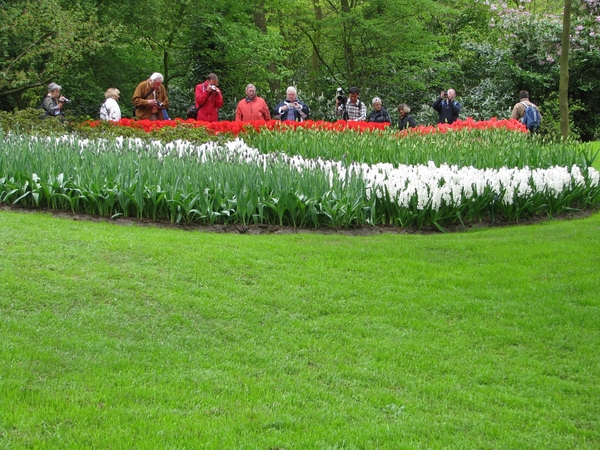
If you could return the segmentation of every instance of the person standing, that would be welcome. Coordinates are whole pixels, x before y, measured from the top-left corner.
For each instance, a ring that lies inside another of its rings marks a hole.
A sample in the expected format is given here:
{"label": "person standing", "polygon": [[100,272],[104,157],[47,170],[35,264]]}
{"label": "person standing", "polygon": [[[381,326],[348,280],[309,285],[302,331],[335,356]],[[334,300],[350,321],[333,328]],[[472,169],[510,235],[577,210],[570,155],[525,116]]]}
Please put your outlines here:
{"label": "person standing", "polygon": [[163,120],[163,110],[168,108],[168,98],[166,90],[163,85],[164,77],[159,73],[153,73],[148,80],[143,81],[139,83],[134,92],[132,100],[134,107],[134,117],[138,120]]}
{"label": "person standing", "polygon": [[222,93],[218,86],[219,82],[216,74],[210,73],[207,78],[203,83],[197,85],[195,89],[195,104],[197,111],[196,120],[208,122],[218,122],[219,118],[219,113],[218,109],[222,108],[224,103]]}
{"label": "person standing", "polygon": [[308,119],[309,113],[309,107],[300,100],[297,96],[297,92],[295,87],[291,86],[286,89],[286,99],[278,104],[273,111],[273,117],[282,121],[296,121],[301,122]]}
{"label": "person standing", "polygon": [[529,95],[528,91],[522,90],[519,94],[519,102],[515,104],[512,111],[511,118],[524,122],[523,117],[524,119],[527,108],[531,106],[537,110],[539,116],[538,119],[537,126],[528,130],[532,133],[536,131],[539,127],[539,123],[541,120],[541,114],[538,107],[529,100]]}
{"label": "person standing", "polygon": [[246,98],[241,100],[238,104],[236,111],[236,121],[240,122],[255,121],[260,120],[267,121],[271,120],[271,117],[269,109],[265,101],[256,95],[256,87],[252,84],[248,84],[245,91],[246,93]]}
{"label": "person standing", "polygon": [[50,117],[61,116],[64,103],[68,101],[65,97],[61,95],[61,86],[53,82],[48,85],[48,92],[46,96],[43,100],[41,104],[41,108],[45,111],[43,118]]}
{"label": "person standing", "polygon": [[358,87],[351,87],[348,92],[349,92],[348,98],[344,105],[338,98],[336,101],[336,108],[335,110],[337,115],[341,115],[342,120],[353,121],[366,121],[366,105],[359,100],[360,91],[359,91]]}
{"label": "person standing", "polygon": [[451,124],[459,119],[459,114],[462,109],[462,105],[456,100],[456,93],[454,89],[450,89],[446,92],[441,90],[440,97],[433,103],[432,108],[436,110],[439,114],[438,123],[444,123]]}
{"label": "person standing", "polygon": [[105,101],[100,108],[100,119],[108,121],[119,121],[121,118],[121,111],[119,106],[117,102],[120,96],[120,91],[115,88],[109,88],[105,94]]}
{"label": "person standing", "polygon": [[411,110],[409,106],[405,103],[403,103],[398,106],[399,118],[399,129],[402,130],[409,128],[412,128],[416,127],[416,122],[413,116],[409,114]]}
{"label": "person standing", "polygon": [[367,120],[369,122],[384,123],[386,122],[391,123],[391,119],[388,112],[382,106],[382,102],[379,97],[375,97],[372,101],[372,107],[373,109],[369,116]]}

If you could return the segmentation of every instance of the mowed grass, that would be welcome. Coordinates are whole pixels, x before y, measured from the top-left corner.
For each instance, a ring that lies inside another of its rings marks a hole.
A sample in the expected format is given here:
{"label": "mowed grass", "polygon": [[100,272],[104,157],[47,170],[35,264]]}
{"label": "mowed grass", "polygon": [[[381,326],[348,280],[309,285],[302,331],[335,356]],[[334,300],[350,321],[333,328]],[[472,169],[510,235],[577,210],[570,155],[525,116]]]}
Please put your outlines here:
{"label": "mowed grass", "polygon": [[46,215],[0,211],[0,448],[80,448],[339,449],[463,448],[528,449],[600,448],[600,214],[583,219],[451,234],[350,236],[310,234],[266,235],[234,235],[74,221]]}
{"label": "mowed grass", "polygon": [[[597,141],[589,144],[592,150],[600,153],[600,141]],[[597,154],[596,157],[593,162],[592,166],[598,170],[600,170],[600,156],[599,158]]]}

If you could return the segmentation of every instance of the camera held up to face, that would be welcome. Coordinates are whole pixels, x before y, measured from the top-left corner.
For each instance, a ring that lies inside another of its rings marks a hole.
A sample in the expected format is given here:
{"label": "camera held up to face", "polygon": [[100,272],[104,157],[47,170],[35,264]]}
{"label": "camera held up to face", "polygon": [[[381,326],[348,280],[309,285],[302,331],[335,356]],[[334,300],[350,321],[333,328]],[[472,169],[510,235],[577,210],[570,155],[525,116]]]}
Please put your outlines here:
{"label": "camera held up to face", "polygon": [[344,94],[344,92],[342,88],[340,86],[336,91],[336,99],[340,105],[345,105],[347,101],[347,97]]}

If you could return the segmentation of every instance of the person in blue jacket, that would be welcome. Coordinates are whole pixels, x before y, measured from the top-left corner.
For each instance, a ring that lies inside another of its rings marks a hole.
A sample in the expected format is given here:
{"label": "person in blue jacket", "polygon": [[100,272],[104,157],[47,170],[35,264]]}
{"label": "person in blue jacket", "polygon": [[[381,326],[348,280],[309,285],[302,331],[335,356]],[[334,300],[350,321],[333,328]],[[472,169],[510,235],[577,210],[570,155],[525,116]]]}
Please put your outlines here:
{"label": "person in blue jacket", "polygon": [[432,108],[436,110],[439,114],[438,123],[444,123],[451,124],[459,118],[459,114],[463,106],[456,100],[456,93],[454,89],[450,89],[446,92],[441,90],[440,97],[433,103]]}
{"label": "person in blue jacket", "polygon": [[308,119],[309,113],[309,107],[297,98],[297,90],[291,86],[286,89],[286,99],[278,104],[274,109],[272,116],[276,119],[283,121],[289,120],[290,121],[295,121],[302,122]]}

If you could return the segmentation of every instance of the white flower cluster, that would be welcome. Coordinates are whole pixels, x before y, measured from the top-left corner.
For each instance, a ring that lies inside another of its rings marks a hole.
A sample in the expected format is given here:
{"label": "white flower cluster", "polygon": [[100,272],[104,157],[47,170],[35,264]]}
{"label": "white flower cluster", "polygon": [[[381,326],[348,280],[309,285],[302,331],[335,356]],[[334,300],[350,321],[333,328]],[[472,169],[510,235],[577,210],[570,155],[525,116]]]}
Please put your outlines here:
{"label": "white flower cluster", "polygon": [[327,161],[320,159],[305,159],[300,156],[289,156],[285,154],[262,154],[256,149],[248,147],[241,139],[221,145],[211,143],[200,146],[196,149],[205,161],[208,155],[220,154],[224,159],[250,164],[258,164],[264,168],[276,161],[282,163],[299,172],[306,170],[322,170],[328,175],[331,186],[335,177],[344,182],[348,182],[354,177],[359,177],[365,182],[367,198],[374,196],[384,198],[386,193],[402,207],[408,207],[413,200],[417,200],[417,209],[422,210],[429,208],[438,211],[442,205],[458,207],[489,191],[498,200],[507,205],[513,204],[516,198],[528,198],[539,193],[553,197],[557,197],[565,191],[588,186],[594,188],[599,187],[600,173],[593,168],[588,168],[588,182],[577,165],[570,168],[557,166],[546,169],[514,168],[478,169],[471,166],[467,167],[450,166],[443,164],[438,167],[431,161],[426,165],[400,165],[396,167],[388,163],[372,165],[354,163],[348,166],[338,161]]}
{"label": "white flower cluster", "polygon": [[507,205],[513,204],[516,198],[526,199],[538,193],[557,197],[567,190],[589,187],[597,188],[600,180],[600,173],[592,168],[588,169],[588,183],[577,165],[570,168],[557,166],[546,169],[515,168],[483,169],[442,165],[438,167],[431,160],[428,165],[401,165],[395,168],[388,165],[377,165],[363,175],[368,182],[368,194],[380,197],[386,192],[402,207],[407,207],[416,200],[418,210],[430,209],[437,211],[444,205],[457,207],[486,193]]}

